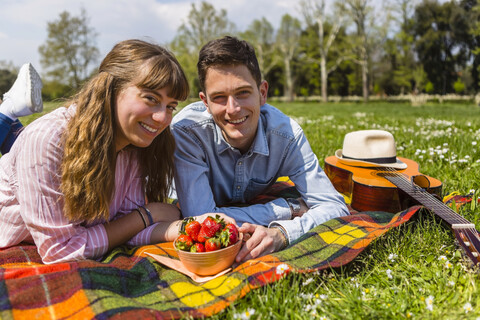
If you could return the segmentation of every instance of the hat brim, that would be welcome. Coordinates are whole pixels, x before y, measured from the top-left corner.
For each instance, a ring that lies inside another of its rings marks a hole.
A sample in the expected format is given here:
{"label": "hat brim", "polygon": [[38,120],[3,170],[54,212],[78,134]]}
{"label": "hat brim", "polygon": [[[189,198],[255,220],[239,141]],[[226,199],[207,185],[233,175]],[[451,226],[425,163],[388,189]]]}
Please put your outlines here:
{"label": "hat brim", "polygon": [[381,167],[390,168],[401,169],[405,169],[407,168],[407,164],[401,161],[397,158],[395,163],[380,163],[370,162],[362,160],[351,159],[349,158],[344,158],[342,153],[342,149],[338,149],[335,153],[335,155],[341,163],[352,166],[363,167]]}

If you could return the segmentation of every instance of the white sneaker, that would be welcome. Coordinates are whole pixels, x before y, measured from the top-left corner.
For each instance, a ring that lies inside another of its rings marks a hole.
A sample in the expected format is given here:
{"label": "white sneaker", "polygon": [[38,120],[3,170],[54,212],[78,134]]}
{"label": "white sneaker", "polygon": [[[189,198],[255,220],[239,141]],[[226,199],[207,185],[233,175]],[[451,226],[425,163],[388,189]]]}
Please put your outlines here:
{"label": "white sneaker", "polygon": [[4,101],[10,98],[13,106],[10,111],[12,115],[19,117],[26,116],[35,113],[41,112],[43,109],[41,90],[43,86],[41,78],[31,64],[32,63],[26,63],[21,67],[16,80],[10,90],[4,94],[3,99]]}

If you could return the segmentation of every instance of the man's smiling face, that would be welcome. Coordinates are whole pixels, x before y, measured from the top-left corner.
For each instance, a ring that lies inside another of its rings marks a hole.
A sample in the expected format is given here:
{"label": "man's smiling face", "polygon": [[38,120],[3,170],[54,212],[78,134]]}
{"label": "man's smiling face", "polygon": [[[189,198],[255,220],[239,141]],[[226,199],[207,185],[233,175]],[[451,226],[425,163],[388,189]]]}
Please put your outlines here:
{"label": "man's smiling face", "polygon": [[265,103],[268,89],[268,84],[264,81],[258,86],[247,67],[243,65],[228,65],[224,66],[217,66],[209,68],[206,74],[205,83],[205,92],[200,92],[200,97],[207,107],[217,125],[221,128],[225,140],[233,147],[238,149],[243,153],[249,149],[256,135],[260,113],[260,107]]}

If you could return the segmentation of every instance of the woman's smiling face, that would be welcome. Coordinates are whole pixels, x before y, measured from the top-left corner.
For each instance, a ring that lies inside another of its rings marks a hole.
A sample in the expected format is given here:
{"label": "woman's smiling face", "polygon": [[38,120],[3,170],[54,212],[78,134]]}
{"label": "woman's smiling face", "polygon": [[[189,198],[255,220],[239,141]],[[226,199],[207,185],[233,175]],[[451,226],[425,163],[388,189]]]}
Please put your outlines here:
{"label": "woman's smiling face", "polygon": [[129,145],[133,145],[139,147],[148,147],[157,136],[171,123],[173,114],[179,101],[168,96],[169,88],[164,88],[156,90],[142,88],[132,85],[122,90],[117,97],[115,109],[116,109],[115,118],[116,123],[115,142],[115,146],[117,152]]}

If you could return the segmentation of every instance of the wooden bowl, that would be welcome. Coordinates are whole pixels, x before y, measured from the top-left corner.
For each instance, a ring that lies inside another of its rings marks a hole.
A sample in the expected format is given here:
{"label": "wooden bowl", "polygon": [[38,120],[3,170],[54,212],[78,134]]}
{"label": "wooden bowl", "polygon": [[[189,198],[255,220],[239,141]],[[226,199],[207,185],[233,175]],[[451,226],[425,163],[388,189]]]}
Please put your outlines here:
{"label": "wooden bowl", "polygon": [[180,250],[176,248],[176,239],[173,245],[182,264],[190,271],[199,275],[204,276],[214,275],[230,267],[233,263],[237,254],[241,247],[243,234],[239,233],[239,238],[235,244],[219,250],[207,252],[191,252]]}

